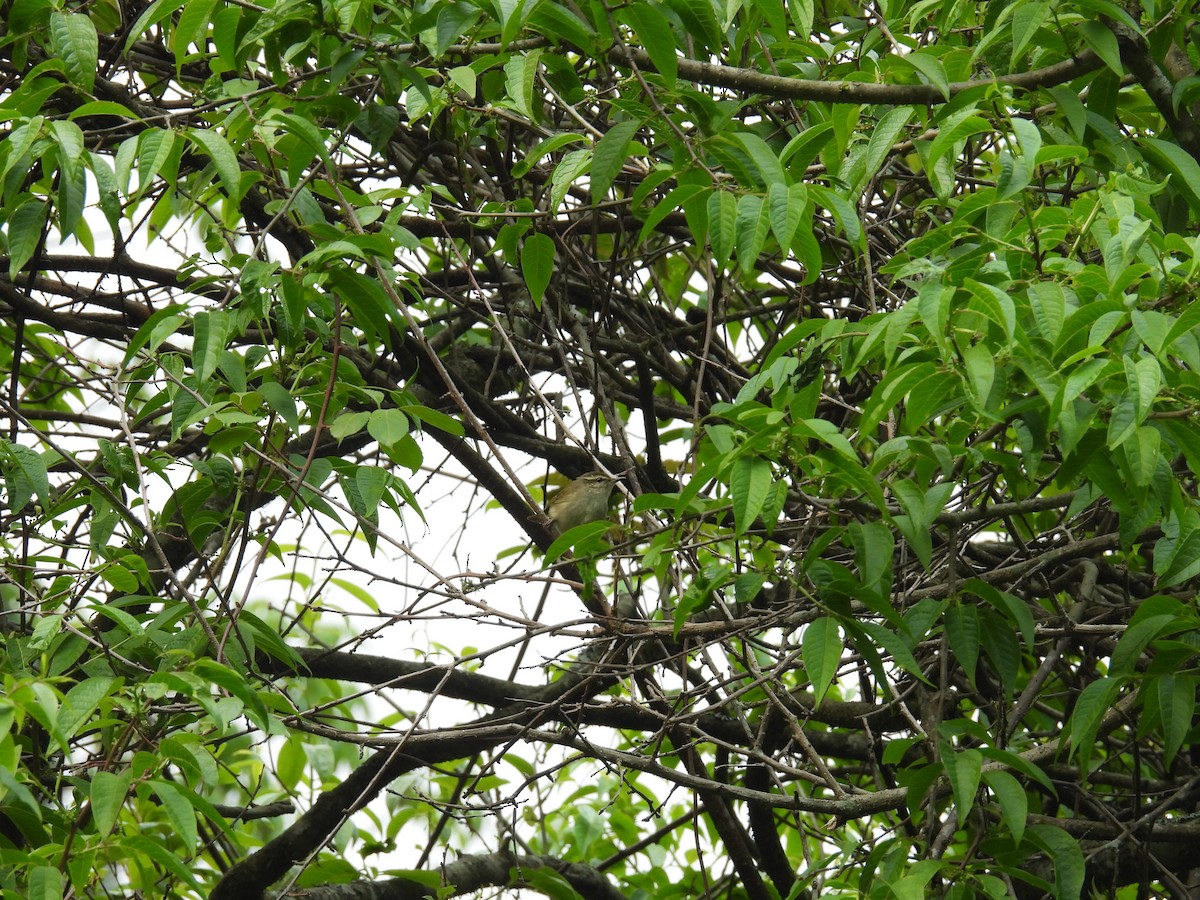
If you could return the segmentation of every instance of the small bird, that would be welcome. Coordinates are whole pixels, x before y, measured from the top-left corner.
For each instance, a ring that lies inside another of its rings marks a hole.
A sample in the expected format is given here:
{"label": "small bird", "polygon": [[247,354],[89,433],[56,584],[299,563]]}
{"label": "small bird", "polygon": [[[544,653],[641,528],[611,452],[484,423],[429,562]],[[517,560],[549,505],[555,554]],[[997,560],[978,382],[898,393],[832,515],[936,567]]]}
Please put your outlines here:
{"label": "small bird", "polygon": [[578,526],[607,518],[609,498],[616,482],[608,476],[597,472],[582,475],[550,495],[547,510],[549,516],[562,533]]}

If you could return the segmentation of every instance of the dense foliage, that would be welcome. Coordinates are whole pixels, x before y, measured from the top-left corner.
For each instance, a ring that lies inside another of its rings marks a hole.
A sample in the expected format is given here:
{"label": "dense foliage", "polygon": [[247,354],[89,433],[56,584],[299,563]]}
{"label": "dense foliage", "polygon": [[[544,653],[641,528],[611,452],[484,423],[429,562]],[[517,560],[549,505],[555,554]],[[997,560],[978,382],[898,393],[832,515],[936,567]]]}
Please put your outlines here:
{"label": "dense foliage", "polygon": [[[1192,896],[1200,879],[1200,757],[1197,728],[1200,432],[1199,45],[1191,2],[892,0],[489,0],[4,0],[0,38],[0,296],[1,546],[0,883],[6,897],[397,897],[540,892],[555,897]],[[556,536],[542,510],[546,486],[596,467],[622,477],[611,519]]]}

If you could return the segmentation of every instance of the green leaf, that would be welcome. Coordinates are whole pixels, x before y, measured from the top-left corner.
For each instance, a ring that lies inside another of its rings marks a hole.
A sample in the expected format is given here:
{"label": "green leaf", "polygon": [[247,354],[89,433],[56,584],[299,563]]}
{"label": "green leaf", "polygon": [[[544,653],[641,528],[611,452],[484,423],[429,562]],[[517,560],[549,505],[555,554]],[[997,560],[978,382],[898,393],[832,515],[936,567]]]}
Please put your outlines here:
{"label": "green leaf", "polygon": [[[1173,550],[1163,567],[1156,582],[1159,589],[1163,590],[1191,579],[1200,573],[1200,529],[1192,529],[1171,546]],[[1165,542],[1161,541],[1155,548],[1155,570],[1159,571],[1159,547]]]}
{"label": "green leaf", "polygon": [[199,894],[205,893],[192,870],[184,864],[180,857],[156,841],[142,835],[126,835],[113,843],[111,852],[119,854],[119,858],[140,861],[144,859],[150,860],[165,868],[189,886],[191,890]]}
{"label": "green leaf", "polygon": [[982,643],[985,656],[991,661],[1000,679],[1006,701],[1011,702],[1017,687],[1017,681],[1021,663],[1021,649],[1014,632],[1010,628],[1000,627],[998,631],[996,626],[1004,621],[994,616],[982,616],[981,621],[981,629],[987,637]]}
{"label": "green leaf", "polygon": [[123,52],[128,53],[133,44],[142,37],[146,29],[152,25],[156,24],[169,16],[182,5],[183,0],[155,0],[141,14],[128,32]]}
{"label": "green leaf", "polygon": [[1151,411],[1162,384],[1162,369],[1161,364],[1154,356],[1143,356],[1134,363],[1133,370],[1134,376],[1133,380],[1137,391],[1137,422],[1141,423]]}
{"label": "green leaf", "polygon": [[789,0],[787,5],[795,28],[795,33],[802,35],[809,35],[813,33],[813,25],[816,13],[816,0]]}
{"label": "green leaf", "polygon": [[241,200],[243,193],[241,179],[241,171],[236,154],[226,138],[216,131],[192,127],[187,133],[188,139],[199,147],[212,159],[215,170],[223,185],[226,195],[235,203]]}
{"label": "green leaf", "polygon": [[1075,23],[1075,27],[1088,45],[1113,73],[1118,76],[1123,76],[1125,72],[1120,56],[1118,41],[1112,31],[1100,21],[1090,20],[1084,20]]}
{"label": "green leaf", "polygon": [[259,694],[243,676],[233,670],[210,659],[198,659],[193,665],[196,674],[222,688],[241,701],[248,719],[256,726],[265,729],[269,726],[267,710]]}
{"label": "green leaf", "polygon": [[945,627],[949,646],[954,658],[961,667],[972,685],[975,685],[976,670],[981,644],[981,631],[978,608],[974,605],[955,601],[945,612]]}
{"label": "green leaf", "polygon": [[1153,691],[1153,704],[1157,706],[1163,729],[1163,744],[1164,762],[1169,766],[1176,756],[1192,726],[1196,711],[1196,701],[1197,679],[1192,675],[1182,673],[1177,674],[1164,674],[1146,686]]}
{"label": "green leaf", "polygon": [[767,188],[776,184],[786,185],[787,179],[778,156],[762,138],[752,132],[738,132],[733,135],[733,140],[739,143],[753,162],[763,187]]}
{"label": "green leaf", "polygon": [[223,311],[199,311],[193,321],[193,370],[200,381],[207,381],[216,371],[221,355],[226,349],[232,325],[229,314]]}
{"label": "green leaf", "polygon": [[855,166],[856,176],[850,185],[852,192],[861,193],[870,179],[878,173],[895,145],[900,134],[915,113],[915,107],[901,106],[890,110],[882,116],[869,137],[866,151]]}
{"label": "green leaf", "polygon": [[861,249],[864,241],[864,235],[858,213],[854,206],[842,195],[820,184],[811,184],[808,189],[814,201],[830,211],[850,242],[856,247]]}
{"label": "green leaf", "polygon": [[723,33],[713,5],[709,0],[668,0],[669,4],[678,15],[684,26],[688,35],[692,38],[706,51],[716,52],[723,42]]}
{"label": "green leaf", "polygon": [[760,592],[767,579],[765,573],[751,572],[738,576],[733,582],[735,602],[740,606],[745,606],[753,602]]}
{"label": "green leaf", "polygon": [[949,80],[943,63],[936,56],[924,51],[916,51],[902,56],[895,57],[913,68],[931,84],[937,88],[945,100],[950,101]]}
{"label": "green leaf", "polygon": [[329,426],[330,434],[337,440],[341,440],[364,429],[370,419],[370,412],[364,411],[352,411],[339,414]]}
{"label": "green leaf", "polygon": [[1028,813],[1028,797],[1020,782],[1009,772],[997,769],[992,769],[982,773],[983,780],[998,802],[1001,812],[1001,819],[1007,826],[1012,836],[1014,844],[1020,844],[1026,825]]}
{"label": "green leaf", "polygon": [[974,114],[974,110],[969,107],[956,111],[940,124],[939,132],[923,154],[926,161],[926,171],[939,198],[944,202],[949,199],[952,182],[943,172],[941,165],[952,167],[962,145],[969,136],[992,131],[991,126],[987,120]]}
{"label": "green leaf", "polygon": [[627,4],[621,11],[621,17],[635,32],[639,43],[650,57],[655,68],[663,77],[667,88],[673,90],[676,83],[678,66],[676,44],[674,34],[667,19],[654,4],[638,2]]}
{"label": "green leaf", "polygon": [[734,461],[730,479],[730,485],[737,536],[743,534],[751,527],[759,515],[770,490],[774,477],[771,465],[759,456],[742,455]]}
{"label": "green leaf", "polygon": [[[258,651],[264,652],[273,658],[281,661],[290,668],[300,672],[306,670],[306,664],[293,648],[284,641],[278,629],[269,625],[257,616],[245,609],[239,613],[237,620],[238,630],[248,632]],[[207,753],[201,750],[193,750],[193,754],[202,766],[212,759]],[[209,776],[204,779],[210,782],[216,780],[215,772]]]}
{"label": "green leaf", "polygon": [[1161,452],[1161,434],[1156,428],[1148,426],[1139,426],[1135,431],[1132,440],[1127,440],[1123,445],[1132,475],[1132,482],[1136,487],[1148,488],[1157,471],[1160,462],[1165,462]]}
{"label": "green leaf", "polygon": [[98,66],[98,36],[94,25],[88,16],[80,13],[65,13],[56,11],[51,14],[49,24],[51,49],[63,62],[65,71],[71,83],[84,94],[91,95]]}
{"label": "green leaf", "polygon": [[1067,304],[1066,293],[1062,285],[1057,282],[1036,282],[1029,286],[1027,293],[1038,330],[1042,337],[1051,342],[1055,342],[1061,333],[1066,316]]}
{"label": "green leaf", "polygon": [[1036,638],[1036,631],[1034,619],[1027,603],[1012,594],[1002,591],[979,579],[971,578],[964,582],[963,589],[985,601],[1018,628],[1026,646],[1032,648]]}
{"label": "green leaf", "polygon": [[356,119],[356,124],[370,143],[372,153],[379,155],[392,139],[399,122],[400,112],[397,107],[371,102]]}
{"label": "green leaf", "polygon": [[[592,148],[586,148],[566,153],[555,168],[551,178],[551,195],[550,212],[557,212],[561,206],[566,195],[577,179],[588,169],[592,162]],[[664,216],[672,210],[663,211]]]}
{"label": "green leaf", "polygon": [[826,145],[836,137],[832,122],[823,121],[804,130],[789,141],[780,156],[780,163],[792,169],[803,169],[823,150]]}
{"label": "green leaf", "polygon": [[1159,357],[1166,346],[1166,339],[1176,321],[1166,314],[1157,311],[1133,309],[1130,313],[1131,322],[1138,336],[1155,357]]}
{"label": "green leaf", "polygon": [[755,269],[769,229],[768,211],[760,196],[752,194],[742,195],[738,203],[736,229],[736,250],[740,269],[744,274],[748,274]]}
{"label": "green leaf", "polygon": [[1109,449],[1116,449],[1133,434],[1139,423],[1139,415],[1136,389],[1135,385],[1130,385],[1119,397],[1112,410],[1106,440],[1106,444]]}
{"label": "green leaf", "polygon": [[863,408],[859,427],[862,432],[869,432],[876,427],[885,416],[894,412],[894,408],[900,403],[908,392],[919,383],[931,377],[943,374],[930,362],[919,362],[913,364],[897,366],[888,370],[880,384],[875,387]]}
{"label": "green leaf", "polygon": [[880,522],[855,522],[848,527],[847,533],[855,552],[855,561],[862,586],[876,592],[881,599],[891,593],[891,576],[894,551],[894,540],[891,530]]}
{"label": "green leaf", "polygon": [[820,276],[824,265],[824,256],[822,250],[822,243],[818,241],[817,233],[810,223],[808,227],[798,227],[791,249],[797,261],[802,267],[805,273],[800,285],[805,286],[810,285],[816,282]]}
{"label": "green leaf", "polygon": [[966,822],[973,805],[980,783],[982,768],[982,755],[977,749],[956,750],[948,741],[941,744],[941,756],[952,791],[959,821]]}
{"label": "green leaf", "polygon": [[382,445],[395,445],[409,433],[410,427],[410,420],[400,409],[389,408],[371,411],[367,423],[367,429],[369,434]]}
{"label": "green leaf", "polygon": [[356,493],[354,511],[360,515],[374,521],[388,485],[388,473],[376,466],[362,465],[354,468],[354,487]]}
{"label": "green leaf", "polygon": [[583,54],[595,56],[599,53],[598,42],[599,36],[594,28],[573,11],[558,3],[548,2],[539,3],[529,0],[527,4],[528,16],[525,23],[525,28],[535,30],[546,36],[556,45],[571,44]]}
{"label": "green leaf", "polygon": [[300,428],[299,412],[293,394],[282,385],[274,381],[263,381],[257,389],[273,412],[280,416],[291,430],[296,431]]}
{"label": "green leaf", "polygon": [[111,833],[116,824],[132,782],[132,773],[127,768],[118,773],[100,771],[93,776],[90,791],[91,810],[98,836],[102,838]]}
{"label": "green leaf", "polygon": [[521,267],[523,276],[534,305],[540,309],[545,292],[553,274],[556,249],[554,240],[548,235],[541,233],[535,233],[525,238],[521,251]]}
{"label": "green leaf", "polygon": [[151,128],[143,132],[138,139],[138,173],[139,179],[137,195],[141,196],[149,189],[154,179],[162,173],[175,148],[176,134],[169,129]]}
{"label": "green leaf", "polygon": [[547,562],[552,562],[562,556],[567,550],[593,544],[600,540],[612,527],[612,523],[606,520],[582,524],[570,529],[555,540],[547,550],[545,558]]}
{"label": "green leaf", "polygon": [[204,52],[206,43],[204,39],[208,32],[218,0],[191,0],[184,4],[170,37],[169,46],[175,58],[176,73],[179,74],[188,56],[188,47],[194,44]]}
{"label": "green leaf", "polygon": [[9,217],[7,232],[9,255],[9,274],[12,279],[30,262],[37,248],[46,225],[47,208],[45,203],[34,199],[25,199]]}
{"label": "green leaf", "polygon": [[49,505],[51,498],[49,476],[45,461],[37,451],[21,444],[13,444],[0,437],[0,447],[3,453],[0,459],[5,477],[9,509],[15,512],[23,510],[31,498],[36,495],[45,508]]}
{"label": "green leaf", "polygon": [[1016,195],[1027,188],[1031,181],[1037,157],[1042,141],[1041,133],[1037,125],[1024,119],[1014,117],[1011,121],[1013,130],[1019,140],[1019,148],[1010,145],[1009,151],[1000,155],[1001,167],[1000,176],[997,180],[997,197],[1002,200]]}
{"label": "green leaf", "polygon": [[337,267],[328,273],[330,287],[336,291],[351,314],[353,324],[371,338],[388,334],[390,319],[398,314],[391,298],[380,285],[378,280],[348,268]]}
{"label": "green leaf", "polygon": [[18,167],[25,160],[32,159],[26,156],[34,149],[35,142],[41,137],[43,128],[46,123],[45,117],[41,115],[34,115],[26,123],[15,126],[8,134],[5,141],[5,152],[0,154],[0,178],[6,176],[14,167]]}
{"label": "green leaf", "polygon": [[1079,695],[1070,719],[1069,728],[1071,748],[1069,758],[1078,758],[1080,767],[1088,767],[1093,747],[1093,743],[1102,718],[1112,705],[1118,689],[1117,683],[1113,678],[1104,677],[1087,684]]}
{"label": "green leaf", "polygon": [[[866,620],[856,623],[873,641],[877,646],[881,647],[892,657],[892,661],[904,671],[925,683],[929,683],[910,648],[901,636],[877,622]],[[863,652],[863,646],[857,645],[858,652]]]}
{"label": "green leaf", "polygon": [[89,166],[96,181],[99,195],[98,204],[101,212],[104,216],[111,231],[115,233],[119,230],[122,211],[119,196],[119,191],[115,176],[108,160],[96,153],[90,153],[88,157]]}
{"label": "green leaf", "polygon": [[[327,144],[327,136],[312,120],[295,113],[274,111],[266,118],[271,122],[277,123],[285,133],[297,138],[311,153],[310,159],[319,159],[328,167],[332,167]],[[289,160],[290,165],[294,166],[298,162],[308,165],[309,160]]]}
{"label": "green leaf", "polygon": [[153,313],[139,329],[130,341],[121,367],[127,370],[140,350],[144,349],[152,355],[166,339],[179,332],[187,320],[179,311],[184,307],[173,305],[162,308]]}
{"label": "green leaf", "polygon": [[469,66],[457,66],[451,68],[447,73],[452,84],[470,97],[474,97],[477,91],[477,77],[474,69]]}
{"label": "green leaf", "polygon": [[819,706],[832,683],[840,663],[844,647],[837,619],[823,615],[810,623],[806,628],[802,637],[802,655],[804,666],[812,686],[814,697],[814,706]]}
{"label": "green leaf", "polygon": [[161,779],[148,782],[157,796],[176,837],[182,841],[186,854],[198,846],[198,833],[195,812],[191,805],[180,790],[174,785]]}
{"label": "green leaf", "polygon": [[[99,572],[100,576],[115,589],[123,593],[131,593],[137,590],[139,586],[138,578],[130,569],[118,562],[110,562],[101,568]],[[192,411],[195,406],[185,405],[182,396],[177,404],[177,408],[184,408]],[[192,399],[190,395],[186,395],[186,399]],[[187,422],[183,427],[191,423]]]}
{"label": "green leaf", "polygon": [[544,157],[571,143],[583,142],[587,139],[581,134],[570,132],[556,134],[542,141],[531,150],[518,162],[512,167],[512,175],[519,178],[524,176]]}
{"label": "green leaf", "polygon": [[1050,0],[1037,0],[1016,5],[1012,17],[1012,49],[1010,55],[1010,68],[1017,69],[1028,46],[1034,39],[1038,31],[1047,21],[1050,9]]}
{"label": "green leaf", "polygon": [[774,183],[768,187],[768,202],[772,229],[781,248],[786,252],[791,245],[807,204],[807,189],[803,183],[789,185]]}
{"label": "green leaf", "polygon": [[1027,831],[1027,836],[1046,853],[1046,857],[1054,861],[1054,897],[1064,900],[1077,900],[1081,895],[1086,872],[1083,854],[1079,841],[1057,826],[1039,824],[1030,826]]}
{"label": "green leaf", "polygon": [[1015,306],[1012,299],[1008,294],[992,285],[987,284],[968,278],[964,285],[971,293],[971,298],[968,304],[968,308],[983,315],[1001,327],[1006,342],[1012,339],[1016,328],[1016,315]]}
{"label": "green leaf", "polygon": [[538,121],[541,117],[535,113],[533,100],[536,88],[536,78],[542,52],[539,48],[527,53],[515,54],[505,62],[504,67],[508,97],[512,104],[521,115],[532,121]]}
{"label": "green leaf", "polygon": [[[101,703],[119,684],[118,679],[110,676],[94,676],[78,683],[72,687],[65,697],[56,717],[56,727],[58,735],[67,742],[75,738],[82,726],[92,718]],[[68,749],[65,743],[63,749]]]}
{"label": "green leaf", "polygon": [[57,189],[55,193],[58,229],[64,239],[75,234],[86,235],[89,231],[82,217],[86,200],[87,184],[84,161],[87,157],[83,133],[75,121],[55,120],[50,123],[50,130],[59,146],[59,167]]}
{"label": "green leaf", "polygon": [[[526,882],[532,891],[555,900],[585,900],[582,896],[575,890],[563,875],[547,865],[536,869],[516,868],[510,869],[510,878],[515,883]],[[575,821],[578,827],[584,820],[577,814]],[[574,846],[579,846],[580,837],[576,833]]]}
{"label": "green leaf", "polygon": [[435,59],[441,58],[449,47],[463,38],[482,14],[482,10],[473,5],[461,4],[439,4],[436,26],[423,32],[422,37],[429,46]]}
{"label": "green leaf", "polygon": [[412,418],[418,420],[450,435],[462,437],[465,433],[465,428],[461,422],[437,410],[417,405],[401,407]]}
{"label": "green leaf", "polygon": [[492,0],[492,6],[501,25],[501,44],[506,46],[513,40],[523,21],[522,15],[527,5],[521,0]]}
{"label": "green leaf", "polygon": [[23,895],[28,900],[61,900],[64,896],[64,882],[62,874],[59,869],[52,866],[38,865],[31,868],[28,875],[28,892]]}
{"label": "green leaf", "polygon": [[732,193],[722,190],[715,190],[710,193],[707,203],[709,234],[709,240],[712,251],[714,264],[719,268],[726,266],[730,260],[736,241],[737,201]]}
{"label": "green leaf", "polygon": [[1148,645],[1156,638],[1184,627],[1186,621],[1175,615],[1169,614],[1158,614],[1135,620],[1123,632],[1111,657],[1110,668],[1110,678],[1120,678],[1132,676],[1138,660]]}
{"label": "green leaf", "polygon": [[640,122],[633,120],[625,120],[615,124],[609,129],[595,146],[591,172],[591,189],[594,200],[598,201],[605,196],[625,163],[632,138],[640,126]]}
{"label": "green leaf", "polygon": [[72,121],[94,115],[114,115],[120,119],[127,119],[131,121],[138,121],[138,116],[133,114],[133,110],[122,104],[112,100],[92,100],[71,109],[71,115],[66,118]]}
{"label": "green leaf", "polygon": [[992,352],[985,344],[976,344],[965,349],[962,354],[965,370],[964,383],[968,389],[967,393],[976,409],[980,413],[990,413],[993,407],[989,400],[996,377],[995,360]]}
{"label": "green leaf", "polygon": [[646,236],[653,232],[665,218],[685,206],[696,196],[707,191],[706,187],[694,184],[687,184],[676,188],[669,192],[665,198],[654,206],[644,218],[644,223],[639,235],[639,241],[645,240]]}
{"label": "green leaf", "polygon": [[1172,142],[1150,137],[1143,137],[1138,142],[1147,158],[1156,166],[1169,175],[1171,186],[1183,196],[1194,215],[1200,215],[1200,163],[1178,145]]}

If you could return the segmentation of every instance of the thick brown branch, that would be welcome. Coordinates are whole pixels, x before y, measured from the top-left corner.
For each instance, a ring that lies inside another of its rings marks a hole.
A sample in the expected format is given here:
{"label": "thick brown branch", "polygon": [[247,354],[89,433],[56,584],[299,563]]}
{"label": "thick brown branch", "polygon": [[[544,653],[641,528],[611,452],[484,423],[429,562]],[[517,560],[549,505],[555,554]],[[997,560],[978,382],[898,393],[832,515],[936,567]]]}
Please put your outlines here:
{"label": "thick brown branch", "polygon": [[443,887],[437,891],[420,881],[400,877],[371,882],[364,881],[307,888],[302,892],[306,900],[426,900],[433,897],[456,897],[490,888],[518,888],[530,883],[527,876],[539,869],[550,869],[567,882],[579,896],[587,900],[623,900],[627,898],[602,873],[593,867],[548,856],[514,855],[502,851],[486,855],[464,855],[439,867]]}
{"label": "thick brown branch", "polygon": [[[778,76],[759,71],[687,59],[678,60],[678,76],[693,82],[747,93],[762,94],[778,99],[809,100],[838,103],[907,104],[938,105],[965,91],[994,83],[1008,85],[1020,90],[1033,90],[1063,84],[1101,67],[1103,62],[1092,52],[1085,50],[1078,57],[1035,70],[993,78],[950,83],[947,96],[933,84],[894,85],[844,81],[822,81]],[[638,49],[615,48],[609,56],[616,65],[634,65],[644,69],[656,69],[648,53]]]}
{"label": "thick brown branch", "polygon": [[1145,38],[1123,23],[1105,18],[1105,23],[1116,37],[1122,61],[1146,91],[1168,127],[1182,147],[1190,153],[1196,160],[1200,162],[1200,129],[1187,106],[1177,109],[1173,97],[1173,86],[1167,75],[1152,57]]}

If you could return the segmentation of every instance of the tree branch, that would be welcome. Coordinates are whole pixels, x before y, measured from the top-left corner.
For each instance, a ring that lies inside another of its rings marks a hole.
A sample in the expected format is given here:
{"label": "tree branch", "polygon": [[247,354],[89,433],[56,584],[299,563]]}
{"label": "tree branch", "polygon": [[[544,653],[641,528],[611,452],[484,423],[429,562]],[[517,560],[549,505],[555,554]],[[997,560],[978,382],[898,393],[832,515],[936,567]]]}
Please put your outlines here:
{"label": "tree branch", "polygon": [[[939,105],[966,91],[991,84],[1001,84],[1028,91],[1062,84],[1102,67],[1102,62],[1091,50],[1084,50],[1077,57],[1036,70],[992,78],[950,83],[947,96],[934,84],[892,85],[845,81],[821,81],[773,75],[759,71],[683,58],[678,60],[678,75],[688,81],[749,93],[762,94],[776,99],[813,100],[834,103],[866,103],[886,105],[904,104]],[[635,65],[639,68],[657,70],[647,52],[635,48],[614,48],[608,56],[617,65]]]}

